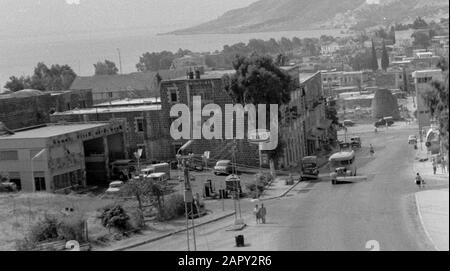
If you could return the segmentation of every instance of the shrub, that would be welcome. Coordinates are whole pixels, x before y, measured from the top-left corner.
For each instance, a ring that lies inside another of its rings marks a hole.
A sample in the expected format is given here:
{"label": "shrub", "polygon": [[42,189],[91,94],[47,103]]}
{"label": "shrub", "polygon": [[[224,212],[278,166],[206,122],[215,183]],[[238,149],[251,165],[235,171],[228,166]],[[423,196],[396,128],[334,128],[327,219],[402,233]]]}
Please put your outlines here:
{"label": "shrub", "polygon": [[60,223],[59,223],[58,219],[54,216],[49,215],[45,215],[44,219],[43,219],[39,221],[33,225],[31,227],[29,235],[29,240],[32,242],[41,242],[45,241],[58,239],[58,228]]}
{"label": "shrub", "polygon": [[78,215],[72,215],[74,216],[69,216],[62,218],[58,228],[58,234],[59,238],[66,240],[77,240],[78,242],[82,242],[87,241],[84,234],[85,228],[85,221],[82,216]]}
{"label": "shrub", "polygon": [[165,221],[177,218],[184,215],[185,213],[185,209],[184,198],[182,195],[176,194],[178,195],[172,195],[166,200],[164,206],[163,204],[162,208],[158,214],[157,219],[161,221]]}
{"label": "shrub", "polygon": [[259,173],[255,175],[255,182],[245,184],[248,191],[250,191],[250,196],[256,199],[257,195],[261,195],[265,188],[273,178],[271,174],[267,173]]}
{"label": "shrub", "polygon": [[114,206],[109,206],[104,208],[99,218],[100,219],[103,226],[108,228],[109,229],[113,228],[120,231],[120,232],[124,232],[130,228],[130,226],[129,222],[130,218],[122,207],[123,206],[117,205],[112,205]]}

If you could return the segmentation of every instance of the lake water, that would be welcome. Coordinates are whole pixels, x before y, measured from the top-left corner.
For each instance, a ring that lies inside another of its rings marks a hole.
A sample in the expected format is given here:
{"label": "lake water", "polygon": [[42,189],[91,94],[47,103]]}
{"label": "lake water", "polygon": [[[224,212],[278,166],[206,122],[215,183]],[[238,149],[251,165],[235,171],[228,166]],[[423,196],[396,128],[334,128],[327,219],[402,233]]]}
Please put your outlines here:
{"label": "lake water", "polygon": [[139,58],[143,53],[166,50],[175,51],[179,48],[188,49],[195,52],[211,52],[222,49],[224,45],[229,45],[239,42],[247,42],[251,39],[255,38],[267,40],[271,38],[279,39],[283,37],[292,38],[318,37],[325,35],[342,36],[339,30],[313,30],[235,34],[179,35],[165,35],[147,34],[148,30],[135,30],[132,34],[128,31],[117,33],[112,32],[85,34],[74,34],[63,36],[55,36],[24,38],[8,38],[0,39],[0,86],[2,87],[11,75],[30,75],[37,63],[41,61],[48,65],[53,64],[69,64],[78,75],[93,75],[94,71],[93,64],[104,59],[113,60],[119,68],[118,47],[121,53],[123,73],[135,72]]}

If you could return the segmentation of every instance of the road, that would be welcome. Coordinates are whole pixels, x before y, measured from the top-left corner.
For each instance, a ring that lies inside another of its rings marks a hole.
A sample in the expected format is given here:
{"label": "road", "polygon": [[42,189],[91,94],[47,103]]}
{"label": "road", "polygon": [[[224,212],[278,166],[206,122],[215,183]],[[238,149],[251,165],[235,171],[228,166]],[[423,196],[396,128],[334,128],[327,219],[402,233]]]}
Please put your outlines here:
{"label": "road", "polygon": [[[332,185],[325,176],[321,180],[300,185],[295,188],[283,198],[265,202],[268,211],[267,224],[256,224],[251,213],[254,203],[249,200],[243,200],[244,219],[248,225],[244,230],[237,232],[224,231],[233,222],[233,218],[197,228],[196,233],[197,250],[292,250],[296,251],[311,250],[327,251],[332,250],[368,250],[365,243],[374,239],[379,245],[380,250],[390,251],[405,250],[432,250],[432,246],[428,243],[419,221],[413,195],[418,190],[413,182],[414,174],[413,169],[414,151],[407,141],[409,134],[416,134],[416,127],[397,122],[393,127],[381,130],[376,135],[371,125],[358,125],[348,130],[349,134],[361,135],[363,147],[357,153],[358,175],[367,175],[367,180],[351,183]],[[131,250],[187,250],[186,233],[181,233],[165,239],[134,248]],[[234,237],[239,234],[245,235],[246,247],[236,248]],[[376,153],[372,158],[369,154],[369,144],[373,144]],[[324,171],[322,176],[328,175]]]}

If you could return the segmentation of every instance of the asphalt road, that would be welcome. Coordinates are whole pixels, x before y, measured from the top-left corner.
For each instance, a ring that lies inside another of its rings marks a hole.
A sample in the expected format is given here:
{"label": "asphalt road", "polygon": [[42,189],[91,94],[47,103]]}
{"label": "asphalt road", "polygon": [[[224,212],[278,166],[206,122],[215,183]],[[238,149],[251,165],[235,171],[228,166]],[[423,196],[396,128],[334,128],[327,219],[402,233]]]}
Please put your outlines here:
{"label": "asphalt road", "polygon": [[[375,240],[381,250],[432,250],[432,246],[428,243],[417,216],[417,212],[413,195],[418,189],[413,182],[414,174],[413,169],[414,149],[407,143],[408,136],[416,131],[415,127],[401,123],[375,134],[371,125],[361,125],[349,129],[349,134],[361,135],[363,147],[357,153],[358,175],[367,175],[367,180],[351,183],[332,185],[326,176],[326,172],[322,172],[324,177],[318,181],[300,185],[293,189],[286,197],[265,202],[267,209],[267,224],[256,224],[251,213],[254,203],[249,200],[242,201],[243,217],[248,226],[244,230],[237,232],[224,231],[233,222],[233,218],[200,227],[196,229],[196,244],[198,250],[315,250],[323,251],[332,250],[369,250],[366,246],[368,241]],[[131,250],[187,250],[186,233],[181,233],[165,239],[134,248]],[[234,237],[239,234],[244,234],[246,247],[236,248]],[[369,144],[373,144],[376,153],[372,158],[369,154]],[[191,238],[191,250],[194,245]]]}

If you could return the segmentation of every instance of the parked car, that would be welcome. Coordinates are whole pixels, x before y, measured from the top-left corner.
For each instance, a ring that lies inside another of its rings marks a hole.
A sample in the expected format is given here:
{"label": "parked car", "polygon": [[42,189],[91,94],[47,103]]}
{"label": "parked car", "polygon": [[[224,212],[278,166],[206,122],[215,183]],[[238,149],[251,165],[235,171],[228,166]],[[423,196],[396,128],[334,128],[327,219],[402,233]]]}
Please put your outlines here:
{"label": "parked car", "polygon": [[417,144],[417,139],[416,135],[410,135],[408,138],[408,144]]}
{"label": "parked car", "polygon": [[0,183],[0,192],[16,192],[17,190],[17,185],[15,183],[11,182],[4,182]]}
{"label": "parked car", "polygon": [[230,175],[233,171],[233,166],[231,161],[229,160],[219,160],[214,167],[214,173],[215,175],[224,174]]}
{"label": "parked car", "polygon": [[302,159],[302,166],[301,171],[302,169],[301,179],[310,179],[308,178],[314,179],[318,179],[319,172],[318,167],[318,160],[317,156],[307,156]]}
{"label": "parked car", "polygon": [[356,124],[351,120],[344,120],[343,122],[344,126],[348,127],[353,126]]}
{"label": "parked car", "polygon": [[106,191],[106,193],[110,194],[114,194],[119,192],[124,183],[125,182],[119,181],[114,181],[109,184],[109,188]]}
{"label": "parked car", "polygon": [[394,122],[392,119],[393,118],[384,118],[380,119],[374,124],[377,128],[381,126],[386,126],[386,122],[388,126],[390,126],[395,123]]}

